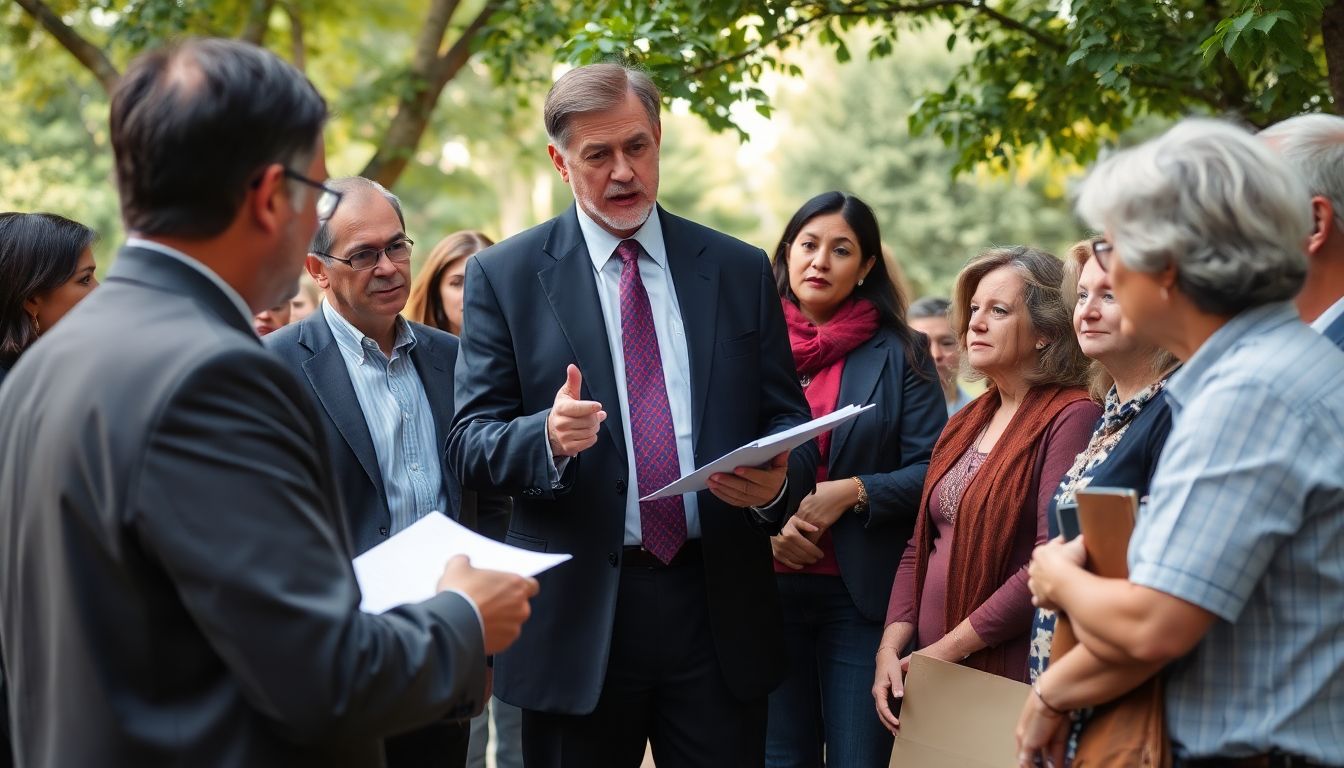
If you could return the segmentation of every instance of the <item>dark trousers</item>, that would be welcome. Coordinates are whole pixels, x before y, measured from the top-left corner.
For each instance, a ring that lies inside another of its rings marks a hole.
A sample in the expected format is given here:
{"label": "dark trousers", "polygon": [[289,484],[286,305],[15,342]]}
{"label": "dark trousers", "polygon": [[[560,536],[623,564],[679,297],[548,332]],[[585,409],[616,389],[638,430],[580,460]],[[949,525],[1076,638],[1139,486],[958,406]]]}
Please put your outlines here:
{"label": "dark trousers", "polygon": [[784,615],[784,640],[791,660],[788,678],[768,698],[767,765],[771,768],[886,768],[890,760],[894,739],[878,720],[871,693],[875,675],[875,654],[884,627],[878,622],[870,621],[860,613],[839,575],[783,574],[777,577]]}
{"label": "dark trousers", "polygon": [[[607,675],[595,711],[587,715],[560,715],[523,710],[523,749],[526,768],[638,768],[649,742],[658,768],[756,768],[763,765],[766,716],[765,698],[744,702],[732,696],[723,679],[708,622],[703,562],[695,558],[686,564],[667,567],[628,567],[622,568]],[[778,638],[762,637],[760,643],[778,642]]]}
{"label": "dark trousers", "polygon": [[422,728],[386,739],[384,743],[387,768],[464,768],[466,761],[469,733],[469,720],[436,722]]}

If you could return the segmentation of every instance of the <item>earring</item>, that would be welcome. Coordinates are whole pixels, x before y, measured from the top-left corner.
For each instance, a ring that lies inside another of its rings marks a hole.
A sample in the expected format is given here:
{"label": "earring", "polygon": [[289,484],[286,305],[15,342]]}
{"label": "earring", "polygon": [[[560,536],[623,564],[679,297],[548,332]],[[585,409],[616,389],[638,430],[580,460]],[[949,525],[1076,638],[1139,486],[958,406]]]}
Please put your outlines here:
{"label": "earring", "polygon": [[1044,349],[1046,345],[1044,342],[1038,341],[1035,346],[1035,349],[1039,351],[1040,350]]}
{"label": "earring", "polygon": [[36,314],[30,316],[32,323],[34,327],[34,334],[40,336],[41,334],[41,328],[40,323]]}
{"label": "earring", "polygon": [[1160,286],[1160,293],[1161,297],[1164,302],[1168,302],[1170,300],[1168,287],[1164,286]]}
{"label": "earring", "polygon": [[862,286],[864,283],[864,278],[860,278],[857,283],[858,286]]}

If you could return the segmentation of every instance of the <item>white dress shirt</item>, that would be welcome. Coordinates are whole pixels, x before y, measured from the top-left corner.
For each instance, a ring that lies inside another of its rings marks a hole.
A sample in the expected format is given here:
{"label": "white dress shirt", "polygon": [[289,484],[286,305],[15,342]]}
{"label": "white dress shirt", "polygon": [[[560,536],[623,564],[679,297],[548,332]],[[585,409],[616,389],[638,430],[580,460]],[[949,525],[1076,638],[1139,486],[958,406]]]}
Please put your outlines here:
{"label": "white dress shirt", "polygon": [[1329,326],[1338,318],[1344,314],[1344,297],[1340,297],[1337,301],[1318,316],[1310,325],[1311,328],[1319,333],[1324,333]]}

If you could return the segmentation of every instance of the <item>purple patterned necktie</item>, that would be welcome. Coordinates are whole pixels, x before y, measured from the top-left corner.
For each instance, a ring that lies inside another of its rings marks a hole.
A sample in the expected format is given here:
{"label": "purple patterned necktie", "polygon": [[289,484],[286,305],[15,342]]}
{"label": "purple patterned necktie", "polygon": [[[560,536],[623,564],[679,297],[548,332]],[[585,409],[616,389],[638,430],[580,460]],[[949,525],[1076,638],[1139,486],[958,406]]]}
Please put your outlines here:
{"label": "purple patterned necktie", "polygon": [[[636,240],[626,239],[618,245],[615,252],[622,262],[619,288],[624,362],[638,492],[641,498],[680,478],[680,468],[674,430],[667,395],[663,366],[648,296],[639,273],[640,247]],[[644,548],[666,563],[670,562],[687,538],[686,521],[682,496],[640,502],[641,529]]]}

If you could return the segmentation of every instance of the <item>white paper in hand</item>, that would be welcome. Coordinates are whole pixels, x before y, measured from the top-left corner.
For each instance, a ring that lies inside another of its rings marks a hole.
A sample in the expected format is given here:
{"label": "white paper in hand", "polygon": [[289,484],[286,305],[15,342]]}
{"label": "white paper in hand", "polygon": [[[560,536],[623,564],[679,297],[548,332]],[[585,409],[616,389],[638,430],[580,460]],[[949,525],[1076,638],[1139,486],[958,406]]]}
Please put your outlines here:
{"label": "white paper in hand", "polygon": [[720,472],[731,473],[736,467],[751,466],[763,466],[775,456],[786,451],[790,451],[818,435],[828,431],[872,408],[873,404],[862,406],[851,404],[824,416],[770,436],[765,437],[743,446],[679,479],[639,501],[645,501],[699,491],[707,488],[709,475]]}
{"label": "white paper in hand", "polygon": [[537,553],[506,545],[475,533],[440,513],[433,512],[353,560],[354,572],[362,593],[361,610],[370,613],[381,613],[399,605],[420,602],[433,596],[446,563],[453,555],[463,554],[469,556],[472,567],[510,572],[531,577],[570,559],[568,554]]}

